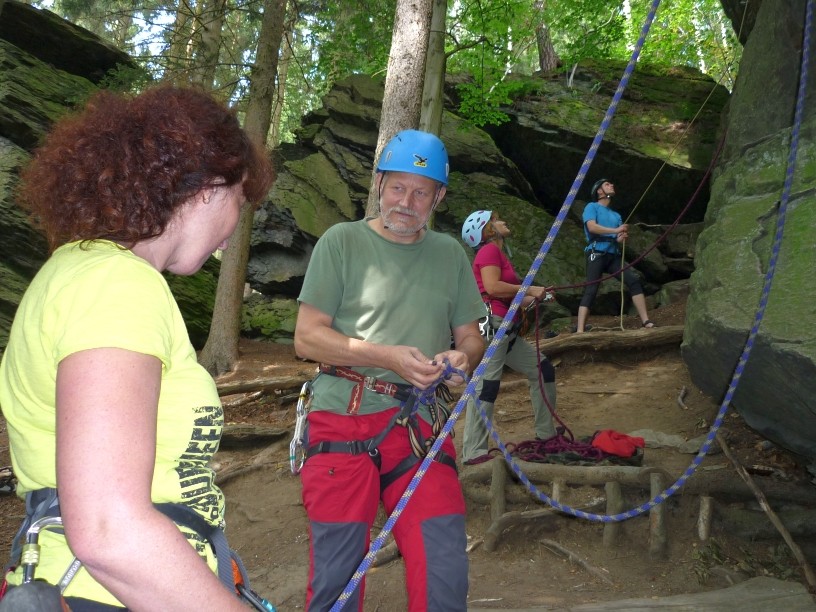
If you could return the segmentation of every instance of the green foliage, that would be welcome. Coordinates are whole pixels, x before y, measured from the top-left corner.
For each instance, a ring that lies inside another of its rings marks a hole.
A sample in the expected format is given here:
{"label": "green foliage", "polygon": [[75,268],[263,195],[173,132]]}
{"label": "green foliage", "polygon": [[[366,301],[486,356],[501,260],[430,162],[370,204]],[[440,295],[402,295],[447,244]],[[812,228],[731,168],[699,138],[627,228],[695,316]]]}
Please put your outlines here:
{"label": "green foliage", "polygon": [[124,93],[133,92],[137,92],[144,88],[153,80],[149,72],[142,66],[129,66],[118,64],[115,69],[111,69],[99,83],[99,87],[103,89],[109,89]]}
{"label": "green foliage", "polygon": [[[475,125],[498,124],[506,120],[501,108],[523,93],[513,81],[514,75],[531,75],[539,69],[537,35],[547,34],[568,80],[577,64],[593,59],[628,61],[652,2],[625,2],[621,0],[464,0],[448,4],[445,47],[448,73],[469,75],[468,83],[459,86],[460,112]],[[282,50],[280,69],[287,71],[278,128],[281,141],[292,140],[303,116],[319,105],[321,99],[336,81],[356,73],[385,76],[395,11],[394,0],[363,0],[354,4],[343,0],[307,0],[289,4],[287,49]],[[153,80],[166,79],[185,83],[196,58],[189,55],[200,35],[195,20],[206,0],[142,0],[138,5],[131,0],[54,0],[52,10],[104,37],[135,57],[150,77],[128,72],[111,75],[105,85],[121,90],[138,89]],[[639,61],[665,67],[683,65],[698,68],[730,89],[733,85],[741,50],[729,21],[725,18],[719,0],[662,0]],[[215,89],[240,110],[245,104],[265,0],[227,0],[221,52],[215,74]]]}
{"label": "green foliage", "polygon": [[473,124],[480,127],[486,125],[500,125],[508,120],[508,116],[500,110],[500,106],[510,104],[514,96],[525,90],[524,83],[512,81],[504,81],[499,83],[489,92],[485,92],[480,84],[472,83],[464,83],[457,86],[460,99],[459,113]]}

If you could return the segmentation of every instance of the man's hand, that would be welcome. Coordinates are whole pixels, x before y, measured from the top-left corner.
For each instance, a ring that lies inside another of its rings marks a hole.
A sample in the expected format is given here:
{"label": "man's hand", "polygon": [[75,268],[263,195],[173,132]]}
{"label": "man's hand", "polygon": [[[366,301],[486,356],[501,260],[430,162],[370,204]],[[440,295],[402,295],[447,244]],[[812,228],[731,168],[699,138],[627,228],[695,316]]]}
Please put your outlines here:
{"label": "man's hand", "polygon": [[390,357],[390,364],[389,368],[412,385],[422,390],[428,388],[441,376],[444,369],[444,362],[439,357],[432,359],[427,357],[416,347],[400,345],[389,347]]}
{"label": "man's hand", "polygon": [[[434,361],[443,365],[444,370],[444,360],[447,360],[453,368],[467,373],[469,366],[469,361],[466,354],[457,350],[449,350],[438,354],[434,357]],[[458,386],[464,383],[466,379],[459,375],[455,374],[446,380],[453,386]]]}

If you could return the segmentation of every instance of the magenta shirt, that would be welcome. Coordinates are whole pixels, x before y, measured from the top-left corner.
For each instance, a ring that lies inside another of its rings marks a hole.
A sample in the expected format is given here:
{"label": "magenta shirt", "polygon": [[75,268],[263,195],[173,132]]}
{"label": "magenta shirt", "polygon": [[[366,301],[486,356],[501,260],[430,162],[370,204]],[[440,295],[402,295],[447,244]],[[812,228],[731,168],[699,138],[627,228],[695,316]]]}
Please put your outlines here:
{"label": "magenta shirt", "polygon": [[[491,266],[500,268],[500,275],[499,280],[511,284],[521,284],[521,281],[508,258],[495,243],[489,242],[480,248],[476,254],[472,267],[479,290],[485,298],[485,293],[481,272],[482,268]],[[490,298],[490,305],[493,315],[504,317],[506,315],[512,302],[512,297],[505,298]]]}

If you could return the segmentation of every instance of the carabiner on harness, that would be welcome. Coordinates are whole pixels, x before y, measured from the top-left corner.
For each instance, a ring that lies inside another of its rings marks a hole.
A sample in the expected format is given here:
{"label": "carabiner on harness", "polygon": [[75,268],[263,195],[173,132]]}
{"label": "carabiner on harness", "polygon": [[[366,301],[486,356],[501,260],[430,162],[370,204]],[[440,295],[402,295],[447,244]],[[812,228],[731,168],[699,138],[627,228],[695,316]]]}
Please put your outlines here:
{"label": "carabiner on harness", "polygon": [[23,545],[20,562],[23,569],[23,584],[33,582],[35,571],[40,559],[40,554],[39,535],[41,531],[50,528],[56,528],[60,529],[62,526],[62,518],[58,516],[45,516],[33,522],[26,532],[25,544]]}
{"label": "carabiner on harness", "polygon": [[297,476],[302,468],[306,458],[305,439],[306,420],[313,395],[313,389],[310,381],[306,381],[303,385],[299,395],[296,410],[296,418],[292,440],[290,444],[290,467],[293,474]]}

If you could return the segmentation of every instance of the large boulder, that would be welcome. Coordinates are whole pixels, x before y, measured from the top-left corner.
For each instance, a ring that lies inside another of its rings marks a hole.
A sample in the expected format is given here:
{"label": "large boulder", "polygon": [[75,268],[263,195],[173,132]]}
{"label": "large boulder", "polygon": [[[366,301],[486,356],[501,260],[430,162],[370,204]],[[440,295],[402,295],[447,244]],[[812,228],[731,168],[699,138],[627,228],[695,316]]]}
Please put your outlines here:
{"label": "large boulder", "polygon": [[[88,32],[48,11],[40,10],[14,0],[0,1],[0,234],[3,238],[0,242],[0,353],[5,348],[11,323],[24,291],[48,255],[48,247],[42,235],[30,225],[26,214],[16,203],[14,193],[20,169],[29,159],[30,153],[43,139],[52,123],[87,98],[106,75],[119,68],[135,69],[135,65],[129,56]],[[180,306],[194,344],[200,348],[206,339],[209,329],[219,266],[219,262],[212,258],[194,277],[167,277]]]}
{"label": "large boulder", "polygon": [[67,21],[50,11],[36,8],[16,0],[4,0],[0,5],[0,39],[7,41],[23,52],[35,57],[60,71],[80,77],[98,85],[116,66],[136,68],[136,64],[128,54],[86,30]]}
{"label": "large boulder", "polygon": [[[594,155],[578,199],[591,199],[590,186],[602,176],[616,183],[615,207],[633,222],[670,223],[678,217],[703,179],[714,150],[718,123],[729,96],[727,90],[695,69],[686,67],[662,68],[639,64],[632,75],[601,143]],[[517,79],[528,93],[513,100],[513,106],[506,108],[509,122],[488,129],[502,152],[518,166],[532,186],[539,202],[553,214],[561,207],[591,146],[625,69],[625,63],[586,60],[571,73],[571,84],[567,84],[562,73]],[[684,222],[702,221],[709,196],[705,183],[700,195],[684,214]]]}
{"label": "large boulder", "polygon": [[[682,351],[695,385],[716,397],[722,397],[734,372],[761,299],[764,280],[774,253],[773,246],[789,155],[801,62],[805,0],[763,3],[745,48],[729,111],[725,147],[714,177],[705,228],[698,241]],[[798,132],[798,150],[787,207],[787,218],[766,309],[749,360],[739,378],[732,404],[751,426],[770,439],[816,463],[816,333],[816,286],[812,281],[813,264],[816,259],[816,209],[812,205],[816,179],[816,93],[810,73],[804,107],[803,123]]]}

